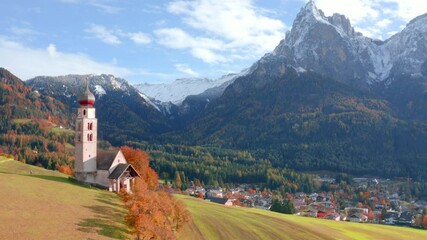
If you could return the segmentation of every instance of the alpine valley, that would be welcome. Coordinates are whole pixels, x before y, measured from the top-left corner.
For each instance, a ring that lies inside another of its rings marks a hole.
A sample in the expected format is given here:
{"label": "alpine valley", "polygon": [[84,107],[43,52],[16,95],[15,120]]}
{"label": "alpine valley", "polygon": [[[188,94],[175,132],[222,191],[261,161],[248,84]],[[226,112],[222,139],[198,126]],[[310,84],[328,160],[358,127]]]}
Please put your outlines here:
{"label": "alpine valley", "polygon": [[[99,134],[101,138],[117,146],[132,143],[152,149],[157,145],[202,146],[213,149],[219,148],[243,151],[256,161],[267,163],[274,168],[309,172],[318,171],[343,172],[359,176],[410,177],[426,181],[427,175],[427,13],[411,20],[402,31],[384,41],[370,39],[355,31],[346,17],[338,14],[327,16],[310,1],[298,14],[291,29],[273,52],[267,54],[241,73],[228,75],[216,80],[200,79],[181,79],[170,85],[146,85],[132,86],[125,80],[109,75],[71,75],[56,77],[41,76],[22,82],[6,70],[2,69],[0,102],[3,109],[7,103],[7,93],[12,90],[5,87],[13,79],[18,84],[25,84],[33,89],[23,97],[32,98],[51,99],[51,103],[62,107],[55,111],[44,105],[38,105],[46,112],[33,115],[67,116],[66,126],[73,127],[77,103],[77,93],[83,89],[83,80],[88,77],[91,90],[97,98],[95,105],[101,128],[110,130]],[[162,171],[171,166],[166,164],[157,166]],[[178,168],[182,172],[186,168],[183,162]],[[221,160],[212,157],[213,162]]]}

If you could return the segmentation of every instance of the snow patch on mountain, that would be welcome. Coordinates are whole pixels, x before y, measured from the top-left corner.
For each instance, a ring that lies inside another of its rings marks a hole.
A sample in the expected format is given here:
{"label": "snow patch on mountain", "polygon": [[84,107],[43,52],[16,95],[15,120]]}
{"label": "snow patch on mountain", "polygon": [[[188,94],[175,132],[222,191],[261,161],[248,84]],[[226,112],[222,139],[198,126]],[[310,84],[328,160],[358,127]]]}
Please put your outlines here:
{"label": "snow patch on mountain", "polygon": [[140,92],[139,91],[139,95],[144,99],[146,103],[154,108],[160,112],[161,112],[160,108],[155,104],[153,103],[149,97],[144,94]]}
{"label": "snow patch on mountain", "polygon": [[94,86],[95,90],[94,91],[97,96],[101,97],[101,96],[106,94],[106,92],[104,88],[100,85],[96,85]]}
{"label": "snow patch on mountain", "polygon": [[146,83],[134,85],[138,90],[151,98],[155,99],[161,102],[172,102],[173,104],[180,105],[184,101],[187,96],[192,95],[197,95],[202,93],[208,89],[217,87],[228,81],[229,81],[239,75],[237,74],[229,74],[217,79],[199,78],[192,78],[178,79],[171,83],[167,84],[152,84]]}
{"label": "snow patch on mountain", "polygon": [[355,32],[349,21],[344,15],[336,14],[326,17],[324,13],[315,6],[314,1],[310,1],[298,13],[291,30],[275,49],[273,53],[264,57],[263,61],[273,61],[284,57],[287,63],[293,66],[312,70],[318,73],[336,77],[339,81],[357,81],[349,84],[363,87],[374,83],[383,81],[394,75],[403,74],[422,74],[422,65],[426,64],[427,54],[427,14],[421,15],[413,20],[400,32],[385,41],[376,40],[364,36],[360,33]]}

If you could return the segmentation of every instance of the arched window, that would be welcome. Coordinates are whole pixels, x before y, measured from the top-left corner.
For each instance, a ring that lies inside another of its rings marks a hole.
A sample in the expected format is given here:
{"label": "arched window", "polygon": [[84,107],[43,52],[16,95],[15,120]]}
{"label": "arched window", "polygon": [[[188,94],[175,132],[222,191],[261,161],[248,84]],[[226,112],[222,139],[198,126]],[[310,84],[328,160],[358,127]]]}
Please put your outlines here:
{"label": "arched window", "polygon": [[90,134],[87,134],[87,141],[90,141]]}
{"label": "arched window", "polygon": [[92,130],[93,128],[93,123],[88,123],[88,130]]}
{"label": "arched window", "polygon": [[83,113],[83,115],[86,116],[86,110],[84,108]]}
{"label": "arched window", "polygon": [[94,140],[93,139],[93,134],[90,134],[90,141]]}

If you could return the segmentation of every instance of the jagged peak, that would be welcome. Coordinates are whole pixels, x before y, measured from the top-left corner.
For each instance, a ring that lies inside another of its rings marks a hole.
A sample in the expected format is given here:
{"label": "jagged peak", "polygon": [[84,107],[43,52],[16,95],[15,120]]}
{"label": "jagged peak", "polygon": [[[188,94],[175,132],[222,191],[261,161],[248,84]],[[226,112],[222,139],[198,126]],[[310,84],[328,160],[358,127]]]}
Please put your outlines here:
{"label": "jagged peak", "polygon": [[297,16],[293,24],[293,29],[302,28],[306,28],[308,23],[310,25],[316,24],[320,22],[326,24],[331,25],[336,28],[340,35],[345,36],[345,35],[350,36],[355,36],[356,33],[351,25],[350,20],[346,16],[341,14],[335,13],[331,16],[326,17],[324,13],[321,9],[318,9],[314,1],[310,0],[300,11]]}
{"label": "jagged peak", "polygon": [[423,14],[419,16],[416,17],[410,21],[407,25],[407,26],[418,23],[419,22],[423,21],[427,21],[427,13]]}
{"label": "jagged peak", "polygon": [[294,23],[294,25],[296,21],[297,23],[301,21],[301,20],[314,19],[318,20],[319,21],[326,21],[325,15],[324,15],[323,11],[318,9],[314,1],[310,0],[300,11],[298,14]]}

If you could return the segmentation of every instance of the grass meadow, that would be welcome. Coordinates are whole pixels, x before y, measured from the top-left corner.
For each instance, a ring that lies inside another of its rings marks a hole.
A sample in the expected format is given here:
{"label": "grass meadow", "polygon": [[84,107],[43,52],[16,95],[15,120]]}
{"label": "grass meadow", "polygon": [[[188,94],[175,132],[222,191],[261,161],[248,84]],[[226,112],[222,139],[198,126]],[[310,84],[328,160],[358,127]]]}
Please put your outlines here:
{"label": "grass meadow", "polygon": [[115,194],[101,190],[84,187],[69,181],[66,175],[34,166],[24,164],[17,161],[0,157],[0,239],[132,239],[128,229],[123,222],[125,211],[121,206],[121,202]]}
{"label": "grass meadow", "polygon": [[246,240],[255,239],[293,239],[297,240],[302,239],[365,239],[373,240],[427,239],[427,230],[423,230],[404,227],[399,227],[361,223],[339,222],[328,220],[310,218],[281,214],[268,211],[251,208],[228,207],[198,199],[180,195],[179,194],[178,198],[184,201],[193,218],[193,222],[179,237],[183,239],[207,239],[212,240],[219,239],[242,239]]}

